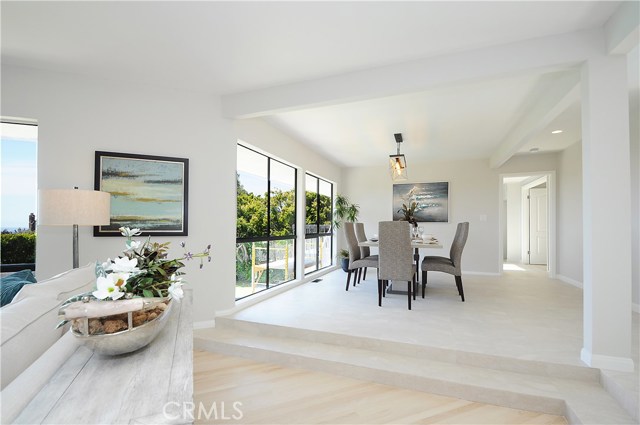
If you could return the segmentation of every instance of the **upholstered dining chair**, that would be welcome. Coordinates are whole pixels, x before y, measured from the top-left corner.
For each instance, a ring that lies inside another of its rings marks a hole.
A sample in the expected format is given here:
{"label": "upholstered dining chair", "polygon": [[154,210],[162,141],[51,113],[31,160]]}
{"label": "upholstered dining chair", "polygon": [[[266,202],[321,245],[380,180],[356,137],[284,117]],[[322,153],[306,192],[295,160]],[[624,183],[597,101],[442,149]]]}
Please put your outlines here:
{"label": "upholstered dining chair", "polygon": [[361,252],[355,232],[354,223],[352,222],[345,222],[344,225],[345,234],[347,242],[347,246],[349,253],[349,260],[348,273],[346,285],[346,291],[348,291],[352,273],[355,273],[353,283],[354,287],[356,284],[356,280],[359,270],[359,269],[367,267],[378,268],[378,259],[363,259],[361,256]]}
{"label": "upholstered dining chair", "polygon": [[469,229],[469,222],[458,223],[456,233],[450,249],[450,258],[438,256],[425,256],[421,264],[422,276],[422,297],[425,298],[425,289],[427,282],[427,271],[437,271],[447,273],[455,276],[455,280],[459,295],[463,303],[465,300],[461,275],[461,259],[464,247],[467,240]]}
{"label": "upholstered dining chair", "polygon": [[[364,227],[364,223],[356,222],[354,226],[356,237],[358,242],[365,242],[368,240],[365,231]],[[361,258],[369,260],[378,260],[378,255],[371,255],[370,251],[370,247],[366,246],[360,246]],[[362,280],[366,280],[367,267],[363,267],[358,275],[358,284],[362,277]]]}
{"label": "upholstered dining chair", "polygon": [[414,263],[413,254],[413,249],[411,248],[410,223],[405,221],[384,221],[379,223],[379,258],[378,281],[378,302],[380,307],[382,303],[382,297],[388,281],[407,281],[408,310],[411,310],[411,297],[415,298],[415,279],[417,268]]}

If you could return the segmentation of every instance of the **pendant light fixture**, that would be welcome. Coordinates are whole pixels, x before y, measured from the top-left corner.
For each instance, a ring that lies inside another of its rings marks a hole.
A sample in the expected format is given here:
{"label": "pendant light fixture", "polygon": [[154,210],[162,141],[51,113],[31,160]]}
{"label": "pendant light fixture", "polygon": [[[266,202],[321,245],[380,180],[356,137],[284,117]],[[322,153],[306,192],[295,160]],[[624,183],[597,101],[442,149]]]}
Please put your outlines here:
{"label": "pendant light fixture", "polygon": [[408,179],[407,173],[406,160],[404,154],[400,154],[400,145],[403,141],[402,133],[396,133],[394,135],[397,146],[397,154],[389,156],[389,168],[391,176],[393,181],[404,181]]}

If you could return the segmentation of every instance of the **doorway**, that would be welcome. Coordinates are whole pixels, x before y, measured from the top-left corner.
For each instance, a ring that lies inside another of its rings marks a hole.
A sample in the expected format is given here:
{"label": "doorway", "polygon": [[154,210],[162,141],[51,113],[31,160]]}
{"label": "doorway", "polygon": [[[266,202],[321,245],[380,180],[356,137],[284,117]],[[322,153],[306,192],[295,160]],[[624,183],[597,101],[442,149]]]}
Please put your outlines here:
{"label": "doorway", "polygon": [[525,229],[528,229],[528,265],[547,265],[548,261],[547,255],[548,251],[547,247],[548,241],[548,221],[547,200],[548,198],[546,184],[529,189],[527,197],[529,205],[529,222]]}
{"label": "doorway", "polygon": [[545,268],[551,278],[555,276],[555,191],[554,172],[506,174],[500,176],[500,207],[499,246],[500,270],[502,271],[505,263],[514,264],[534,265]]}

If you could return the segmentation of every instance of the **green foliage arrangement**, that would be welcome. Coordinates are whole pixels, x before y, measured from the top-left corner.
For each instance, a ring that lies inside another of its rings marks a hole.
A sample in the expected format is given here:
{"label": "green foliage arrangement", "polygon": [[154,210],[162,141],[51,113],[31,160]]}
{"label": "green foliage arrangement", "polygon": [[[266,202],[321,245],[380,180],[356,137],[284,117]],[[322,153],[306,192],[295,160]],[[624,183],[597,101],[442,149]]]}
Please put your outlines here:
{"label": "green foliage arrangement", "polygon": [[3,233],[0,235],[1,239],[1,255],[0,255],[2,264],[35,263],[36,243],[36,233],[29,231],[25,231],[18,233]]}
{"label": "green foliage arrangement", "polygon": [[180,269],[185,266],[184,261],[200,258],[200,269],[204,264],[204,259],[211,262],[210,244],[201,252],[196,253],[186,250],[185,243],[181,242],[181,246],[184,250],[184,255],[178,258],[172,259],[167,258],[170,242],[161,243],[151,242],[150,237],[143,241],[132,240],[134,236],[140,235],[140,229],[120,227],[121,234],[127,238],[123,255],[118,257],[113,260],[109,259],[97,267],[97,290],[92,293],[95,298],[116,300],[124,296],[135,297],[165,297],[170,296],[176,299],[182,298],[183,293],[181,287],[183,283]]}
{"label": "green foliage arrangement", "polygon": [[335,213],[334,226],[338,229],[344,221],[351,222],[356,222],[359,214],[359,205],[351,203],[347,197],[343,195],[337,195],[336,198],[336,208]]}

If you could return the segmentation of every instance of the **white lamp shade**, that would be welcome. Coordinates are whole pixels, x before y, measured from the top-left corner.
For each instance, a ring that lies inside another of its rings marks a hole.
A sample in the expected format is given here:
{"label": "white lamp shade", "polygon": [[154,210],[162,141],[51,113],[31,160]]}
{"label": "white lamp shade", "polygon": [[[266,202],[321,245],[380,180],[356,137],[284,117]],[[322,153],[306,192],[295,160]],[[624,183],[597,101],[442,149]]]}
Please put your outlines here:
{"label": "white lamp shade", "polygon": [[103,225],[110,225],[110,193],[92,190],[64,189],[48,189],[39,191],[38,208],[38,225],[80,225],[84,226]]}

